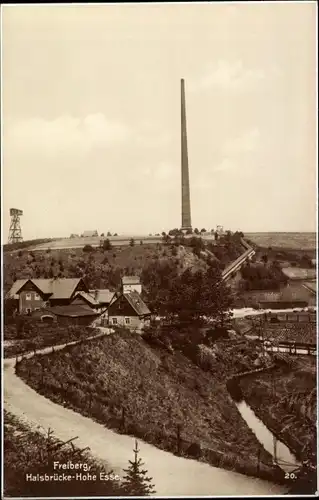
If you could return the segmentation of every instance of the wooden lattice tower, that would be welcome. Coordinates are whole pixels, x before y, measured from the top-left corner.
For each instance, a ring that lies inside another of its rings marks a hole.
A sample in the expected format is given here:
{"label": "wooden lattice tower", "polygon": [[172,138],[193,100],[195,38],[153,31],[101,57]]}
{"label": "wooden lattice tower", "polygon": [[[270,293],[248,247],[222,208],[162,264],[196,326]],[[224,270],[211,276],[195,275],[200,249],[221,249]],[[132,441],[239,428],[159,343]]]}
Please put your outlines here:
{"label": "wooden lattice tower", "polygon": [[23,211],[19,209],[14,208],[10,208],[10,214],[11,220],[9,232],[8,243],[17,243],[23,241],[22,232],[20,222],[20,218],[23,214]]}

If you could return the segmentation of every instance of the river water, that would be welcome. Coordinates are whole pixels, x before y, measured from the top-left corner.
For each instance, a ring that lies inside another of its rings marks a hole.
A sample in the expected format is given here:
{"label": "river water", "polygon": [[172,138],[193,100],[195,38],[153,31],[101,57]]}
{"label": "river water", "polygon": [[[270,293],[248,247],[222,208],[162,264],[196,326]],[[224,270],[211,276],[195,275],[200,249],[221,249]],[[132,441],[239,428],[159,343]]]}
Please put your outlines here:
{"label": "river water", "polygon": [[[244,400],[236,404],[238,409],[245,420],[265,449],[274,457],[274,444],[275,438],[272,432],[267,427],[255,414]],[[285,444],[278,440],[276,440],[276,457],[278,465],[286,472],[290,472],[298,467],[299,463],[296,458]]]}

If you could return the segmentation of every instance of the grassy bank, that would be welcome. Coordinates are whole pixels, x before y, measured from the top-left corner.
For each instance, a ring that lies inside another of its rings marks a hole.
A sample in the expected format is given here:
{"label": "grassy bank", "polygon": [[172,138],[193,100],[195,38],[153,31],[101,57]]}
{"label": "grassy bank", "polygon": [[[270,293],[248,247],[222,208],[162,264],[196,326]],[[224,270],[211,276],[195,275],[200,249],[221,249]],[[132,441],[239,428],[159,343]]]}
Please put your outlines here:
{"label": "grassy bank", "polygon": [[[48,437],[30,429],[9,413],[5,412],[4,417],[4,492],[6,496],[25,497],[32,497],[89,496],[116,496],[125,494],[120,480],[100,480],[100,473],[107,474],[111,472],[95,462],[87,451],[80,454],[78,449],[73,450],[70,444],[61,447],[62,443],[49,434]],[[65,464],[69,461],[74,463],[81,462],[91,468],[89,473],[97,475],[97,481],[86,481],[75,478],[75,471],[55,470],[53,461]],[[55,480],[45,481],[28,481],[26,475],[51,475],[64,473],[73,475],[72,481],[59,481]]]}
{"label": "grassy bank", "polygon": [[[224,383],[210,373],[202,370],[180,353],[169,354],[164,350],[151,348],[139,337],[125,331],[89,343],[72,347],[60,352],[21,361],[17,367],[17,374],[40,393],[54,401],[71,408],[104,424],[108,427],[140,438],[163,449],[207,461],[212,464],[254,475],[266,474],[273,470],[270,455],[262,449],[257,439],[247,426],[225,388]],[[257,457],[260,452],[261,472],[257,470]]]}
{"label": "grassy bank", "polygon": [[16,325],[5,325],[4,330],[4,357],[7,358],[12,357],[42,348],[66,343],[77,340],[84,339],[97,333],[99,333],[99,330],[87,327],[79,326],[63,326],[42,324],[38,322],[30,322],[24,330],[18,331]]}
{"label": "grassy bank", "polygon": [[239,381],[244,398],[262,420],[275,434],[283,439],[300,460],[310,456],[315,449],[316,439],[316,360],[309,357],[299,357],[298,359],[294,358],[290,367],[278,367],[269,373],[265,372],[257,375],[245,377]]}

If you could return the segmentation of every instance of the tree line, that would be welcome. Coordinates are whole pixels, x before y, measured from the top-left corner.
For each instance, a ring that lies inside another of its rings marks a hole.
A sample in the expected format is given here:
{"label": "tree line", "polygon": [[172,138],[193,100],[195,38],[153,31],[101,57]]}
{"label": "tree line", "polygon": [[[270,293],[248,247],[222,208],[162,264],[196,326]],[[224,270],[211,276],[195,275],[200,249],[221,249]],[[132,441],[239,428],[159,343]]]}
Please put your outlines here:
{"label": "tree line", "polygon": [[230,289],[225,284],[221,279],[221,270],[213,265],[209,265],[207,271],[193,271],[187,268],[183,273],[179,274],[176,265],[172,262],[156,262],[143,269],[141,277],[147,291],[144,291],[145,298],[150,308],[154,313],[163,317],[170,323],[177,319],[186,323],[200,323],[208,317],[213,317],[217,325],[222,326],[225,324],[230,315],[230,310],[233,305],[233,301]]}

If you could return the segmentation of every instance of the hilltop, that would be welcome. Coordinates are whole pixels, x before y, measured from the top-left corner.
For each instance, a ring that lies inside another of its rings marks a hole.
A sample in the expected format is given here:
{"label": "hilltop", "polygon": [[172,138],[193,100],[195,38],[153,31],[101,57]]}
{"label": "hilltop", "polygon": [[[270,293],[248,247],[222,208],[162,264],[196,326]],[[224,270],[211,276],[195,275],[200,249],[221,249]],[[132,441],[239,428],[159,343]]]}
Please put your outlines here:
{"label": "hilltop", "polygon": [[4,287],[6,292],[16,279],[37,278],[52,278],[56,276],[62,278],[80,277],[84,278],[91,289],[105,288],[116,289],[120,283],[120,279],[124,274],[141,276],[143,272],[153,266],[164,265],[174,266],[181,273],[190,267],[194,271],[206,271],[208,262],[214,261],[215,265],[222,269],[241,254],[244,250],[239,238],[235,235],[228,235],[218,241],[211,241],[207,243],[201,238],[197,237],[187,239],[180,236],[162,238],[160,242],[153,244],[134,241],[130,245],[116,246],[109,242],[102,247],[94,248],[87,244],[81,248],[50,249],[33,251],[29,249],[23,249],[4,253]]}
{"label": "hilltop", "polygon": [[206,263],[193,253],[191,248],[177,248],[160,244],[153,245],[142,245],[114,247],[107,251],[98,248],[91,251],[86,251],[82,248],[32,252],[34,251],[21,250],[16,253],[5,253],[4,258],[4,287],[6,292],[16,279],[33,278],[51,278],[55,276],[64,277],[81,277],[87,280],[90,288],[116,288],[119,284],[121,276],[126,274],[141,275],[142,271],[153,263],[173,262],[181,271],[189,267],[199,270],[206,267]]}

